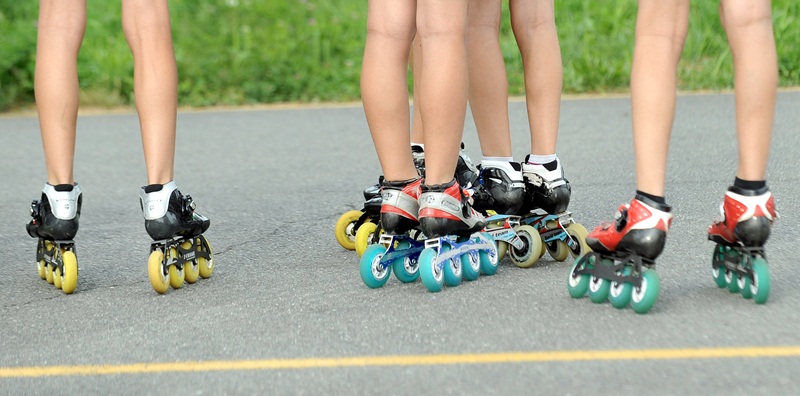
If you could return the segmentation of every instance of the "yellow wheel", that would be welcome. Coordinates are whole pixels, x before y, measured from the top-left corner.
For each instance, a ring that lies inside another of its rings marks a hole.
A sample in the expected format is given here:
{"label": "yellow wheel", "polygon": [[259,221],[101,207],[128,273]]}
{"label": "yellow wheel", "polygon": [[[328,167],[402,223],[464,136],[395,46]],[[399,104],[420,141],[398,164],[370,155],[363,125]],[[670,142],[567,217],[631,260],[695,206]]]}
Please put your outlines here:
{"label": "yellow wheel", "polygon": [[46,279],[46,272],[45,267],[46,265],[44,260],[39,260],[37,263],[37,270],[39,275],[42,280]]}
{"label": "yellow wheel", "polygon": [[52,266],[48,264],[45,264],[45,277],[46,281],[50,284],[54,284],[54,276]]}
{"label": "yellow wheel", "polygon": [[354,225],[364,212],[357,210],[352,210],[343,214],[337,221],[335,227],[335,236],[338,243],[344,248],[348,250],[355,250],[355,237],[357,230]]}
{"label": "yellow wheel", "polygon": [[204,238],[197,238],[198,248],[201,252],[208,252],[209,259],[200,256],[197,260],[199,268],[199,273],[202,278],[206,279],[211,277],[214,268],[213,259],[213,252],[211,248],[210,244],[207,239],[203,237]]}
{"label": "yellow wheel", "polygon": [[569,255],[570,251],[568,245],[564,242],[559,240],[546,244],[545,243],[546,249],[550,255],[555,261],[562,262],[566,260]]}
{"label": "yellow wheel", "polygon": [[500,262],[505,256],[508,249],[509,244],[507,242],[501,241],[497,241],[497,261]]}
{"label": "yellow wheel", "polygon": [[52,271],[53,284],[57,289],[61,289],[62,287],[62,279],[61,270],[57,267],[55,267],[54,271]]}
{"label": "yellow wheel", "polygon": [[588,234],[588,232],[585,227],[580,224],[576,223],[572,223],[567,226],[567,231],[571,238],[577,242],[578,242],[576,249],[570,249],[570,253],[572,256],[574,258],[592,251],[586,242],[586,238]]}
{"label": "yellow wheel", "polygon": [[162,263],[164,260],[164,256],[163,252],[159,250],[154,250],[150,255],[148,261],[148,273],[151,285],[156,292],[163,295],[168,289],[169,285],[169,278],[167,274],[165,274],[162,268]]}
{"label": "yellow wheel", "polygon": [[374,238],[375,233],[377,228],[377,224],[367,221],[360,226],[357,231],[355,235],[355,250],[358,256],[361,257]]}
{"label": "yellow wheel", "polygon": [[61,280],[61,289],[66,294],[72,294],[76,288],[78,280],[78,267],[77,258],[74,252],[70,251],[66,251],[62,254],[63,270],[63,274],[59,273],[61,271],[57,271],[57,274]]}
{"label": "yellow wheel", "polygon": [[[190,284],[194,284],[197,280],[199,276],[199,265],[196,260],[192,260],[192,261],[184,263],[185,281]],[[181,244],[182,249],[189,250],[193,249],[193,245],[190,241],[186,241]]]}
{"label": "yellow wheel", "polygon": [[[168,269],[169,279],[169,283],[172,288],[177,289],[181,288],[183,286],[185,278],[185,273],[184,269],[179,269],[174,265],[170,265]],[[168,253],[173,257],[177,257],[178,253],[176,248],[171,248]]]}
{"label": "yellow wheel", "polygon": [[513,263],[520,268],[527,268],[533,266],[541,256],[543,250],[541,238],[538,232],[534,227],[528,225],[525,225],[514,228],[518,236],[523,242],[523,249],[516,249],[513,245],[509,246],[508,253]]}

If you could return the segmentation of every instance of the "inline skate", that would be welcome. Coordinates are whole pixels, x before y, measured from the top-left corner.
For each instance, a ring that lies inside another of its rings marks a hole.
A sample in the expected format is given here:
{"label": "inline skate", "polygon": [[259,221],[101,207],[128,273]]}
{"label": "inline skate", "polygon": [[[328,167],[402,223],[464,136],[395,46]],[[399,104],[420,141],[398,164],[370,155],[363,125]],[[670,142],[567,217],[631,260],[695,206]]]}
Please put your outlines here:
{"label": "inline skate", "polygon": [[31,205],[31,220],[25,227],[30,236],[37,239],[36,263],[39,276],[66,294],[72,294],[77,286],[78,276],[78,266],[74,239],[79,227],[79,220],[82,202],[82,194],[79,184],[73,184],[45,185],[40,200],[34,200]]}
{"label": "inline skate", "polygon": [[458,286],[463,278],[469,281],[477,279],[480,274],[493,275],[497,270],[499,261],[495,242],[490,234],[482,231],[486,223],[484,216],[472,208],[469,193],[463,190],[454,177],[451,182],[440,185],[423,185],[421,189],[419,214],[420,228],[425,236],[424,249],[419,255],[418,262],[420,277],[426,288],[432,292],[439,292],[445,285]]}
{"label": "inline skate", "polygon": [[363,251],[369,243],[368,241],[377,229],[380,217],[381,198],[380,193],[380,186],[383,180],[383,176],[380,176],[377,184],[369,186],[363,190],[363,194],[365,201],[362,210],[352,210],[344,213],[338,220],[335,226],[335,234],[337,242],[344,248],[348,250],[356,250],[359,256],[363,255]]}
{"label": "inline skate", "polygon": [[746,190],[732,185],[726,193],[720,209],[721,217],[708,228],[708,239],[716,243],[712,257],[713,277],[718,287],[723,288],[727,287],[731,293],[740,293],[746,300],[751,298],[758,304],[763,304],[768,300],[770,289],[770,274],[764,246],[770,235],[772,223],[778,218],[773,196],[766,186],[758,190]]}
{"label": "inline skate", "polygon": [[602,224],[596,228],[586,237],[586,242],[592,250],[578,257],[571,268],[568,283],[568,290],[571,297],[580,299],[588,292],[590,299],[597,304],[608,300],[615,308],[622,309],[629,305],[637,313],[647,313],[655,303],[658,297],[661,282],[655,269],[655,260],[663,250],[666,242],[667,233],[673,218],[670,206],[656,202],[638,193],[630,203],[621,206],[615,216],[615,221]]}
{"label": "inline skate", "polygon": [[171,181],[165,185],[155,184],[142,187],[140,194],[140,201],[145,221],[145,229],[153,241],[150,247],[150,255],[148,261],[148,273],[152,288],[160,294],[165,293],[170,286],[175,289],[182,287],[184,281],[191,284],[197,281],[198,277],[209,278],[213,270],[213,253],[210,245],[203,233],[209,228],[210,220],[195,211],[195,204],[190,195],[182,195],[175,182]]}

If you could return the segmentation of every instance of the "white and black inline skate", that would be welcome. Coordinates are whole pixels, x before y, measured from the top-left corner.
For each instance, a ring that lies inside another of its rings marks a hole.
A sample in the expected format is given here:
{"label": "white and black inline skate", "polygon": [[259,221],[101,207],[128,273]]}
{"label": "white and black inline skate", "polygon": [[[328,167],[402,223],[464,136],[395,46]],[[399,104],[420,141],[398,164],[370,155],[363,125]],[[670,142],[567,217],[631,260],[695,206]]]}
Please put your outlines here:
{"label": "white and black inline skate", "polygon": [[74,293],[78,280],[78,266],[74,239],[78,231],[80,214],[82,202],[82,194],[79,184],[73,184],[45,185],[40,200],[34,200],[31,205],[31,221],[25,226],[30,237],[37,238],[36,263],[39,276],[68,294]]}
{"label": "white and black inline skate", "polygon": [[140,201],[145,221],[145,229],[152,239],[148,264],[148,273],[151,285],[155,291],[161,294],[165,293],[170,286],[175,289],[181,288],[184,282],[195,283],[199,277],[208,278],[213,274],[213,252],[203,233],[209,228],[210,220],[195,211],[195,205],[190,195],[182,195],[174,181],[163,185],[157,184],[142,187],[140,194]]}

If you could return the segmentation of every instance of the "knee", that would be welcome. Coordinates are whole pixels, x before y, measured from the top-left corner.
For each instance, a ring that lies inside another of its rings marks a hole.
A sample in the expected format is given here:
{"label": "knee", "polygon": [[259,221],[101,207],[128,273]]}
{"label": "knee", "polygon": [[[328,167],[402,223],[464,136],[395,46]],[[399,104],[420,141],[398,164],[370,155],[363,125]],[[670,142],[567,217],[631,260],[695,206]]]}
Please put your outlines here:
{"label": "knee", "polygon": [[722,24],[727,31],[744,28],[766,23],[771,24],[771,13],[770,2],[760,1],[737,1],[723,0],[720,5],[720,15]]}

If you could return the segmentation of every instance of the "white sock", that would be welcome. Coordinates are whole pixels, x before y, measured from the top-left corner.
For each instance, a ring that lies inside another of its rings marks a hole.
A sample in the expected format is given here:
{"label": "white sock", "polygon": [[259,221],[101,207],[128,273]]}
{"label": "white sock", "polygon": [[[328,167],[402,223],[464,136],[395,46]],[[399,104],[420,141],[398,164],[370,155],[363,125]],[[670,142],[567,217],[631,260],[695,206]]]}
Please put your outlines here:
{"label": "white sock", "polygon": [[544,155],[538,155],[530,154],[527,162],[530,164],[546,164],[557,160],[558,158],[556,154]]}
{"label": "white sock", "polygon": [[513,162],[513,157],[490,157],[484,156],[482,160],[482,164],[484,164],[487,162]]}

